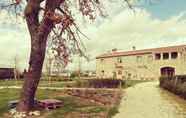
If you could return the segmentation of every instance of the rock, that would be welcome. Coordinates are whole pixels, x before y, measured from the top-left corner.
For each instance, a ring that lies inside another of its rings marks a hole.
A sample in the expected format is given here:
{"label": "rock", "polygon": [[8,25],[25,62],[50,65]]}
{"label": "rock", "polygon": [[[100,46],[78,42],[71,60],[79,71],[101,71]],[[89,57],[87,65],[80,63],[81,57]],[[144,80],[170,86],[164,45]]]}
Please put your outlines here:
{"label": "rock", "polygon": [[40,111],[33,111],[29,112],[29,115],[32,116],[40,116]]}
{"label": "rock", "polygon": [[26,118],[26,113],[24,112],[16,112],[13,114],[13,118]]}
{"label": "rock", "polygon": [[12,109],[8,112],[10,112],[10,114],[15,114],[16,113],[16,109]]}

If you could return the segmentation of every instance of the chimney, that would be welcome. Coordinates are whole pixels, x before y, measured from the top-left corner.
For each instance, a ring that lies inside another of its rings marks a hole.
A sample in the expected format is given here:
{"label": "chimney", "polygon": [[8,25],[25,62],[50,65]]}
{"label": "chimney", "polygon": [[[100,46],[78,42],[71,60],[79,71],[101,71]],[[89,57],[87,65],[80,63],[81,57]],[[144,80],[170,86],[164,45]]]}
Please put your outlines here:
{"label": "chimney", "polygon": [[133,45],[132,50],[135,51],[136,49],[135,45],[134,47]]}
{"label": "chimney", "polygon": [[112,49],[112,52],[116,52],[117,50],[117,48]]}

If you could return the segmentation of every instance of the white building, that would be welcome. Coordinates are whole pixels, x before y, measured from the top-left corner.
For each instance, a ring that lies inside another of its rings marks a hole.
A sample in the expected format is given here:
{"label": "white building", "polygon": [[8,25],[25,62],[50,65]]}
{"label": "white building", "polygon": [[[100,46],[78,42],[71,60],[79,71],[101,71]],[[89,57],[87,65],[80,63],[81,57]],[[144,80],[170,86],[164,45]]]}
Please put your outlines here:
{"label": "white building", "polygon": [[108,78],[129,79],[138,79],[142,80],[151,79],[158,79],[161,75],[166,76],[179,75],[186,74],[186,45],[182,45],[178,46],[173,46],[157,48],[149,49],[137,50],[133,49],[132,51],[119,52],[115,50],[111,52],[100,55],[96,57],[96,73],[97,77],[102,78]]}

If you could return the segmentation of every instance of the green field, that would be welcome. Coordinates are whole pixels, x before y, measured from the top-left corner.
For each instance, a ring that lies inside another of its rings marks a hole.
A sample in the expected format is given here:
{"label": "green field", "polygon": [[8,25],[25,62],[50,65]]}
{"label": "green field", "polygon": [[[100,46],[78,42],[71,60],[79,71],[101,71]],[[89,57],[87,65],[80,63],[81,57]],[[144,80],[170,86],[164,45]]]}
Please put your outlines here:
{"label": "green field", "polygon": [[[39,84],[39,87],[69,87],[67,86],[73,87],[78,84],[82,84],[86,83],[86,80],[81,80],[75,79],[72,81],[48,81],[44,80],[46,81],[41,80]],[[0,86],[22,86],[23,82],[23,80],[0,80]],[[126,80],[125,82],[126,84],[122,86],[122,88],[126,88],[132,86],[133,86],[139,83],[151,81],[149,80]]]}
{"label": "green field", "polygon": [[[106,106],[102,105],[95,104],[88,101],[82,100],[79,98],[73,96],[69,96],[63,95],[64,91],[62,90],[38,90],[37,95],[37,99],[40,100],[40,99],[53,98],[60,100],[64,102],[64,106],[55,110],[51,110],[51,112],[46,111],[42,111],[42,115],[45,115],[47,112],[47,114],[46,118],[59,118],[64,117],[70,115],[76,115],[80,113],[87,114],[91,114],[95,115],[101,113],[106,114],[110,117],[117,113],[117,109],[116,109],[118,105],[112,107],[108,109]],[[9,89],[5,88],[7,89],[0,89],[0,118],[3,117],[4,114],[8,112],[9,109],[8,108],[7,103],[12,100],[15,100],[19,98],[19,91],[21,89]]]}
{"label": "green field", "polygon": [[[77,97],[63,95],[64,91],[65,90],[47,90],[49,89],[44,90],[39,89],[37,93],[37,99],[40,99],[53,98],[61,100],[64,102],[64,106],[61,108],[51,111],[50,114],[48,114],[46,118],[54,118],[61,118],[61,116],[65,116],[70,114],[74,114],[75,115],[78,113],[93,114],[93,115],[101,113],[105,113],[109,116],[106,117],[110,117],[114,115],[117,111],[118,106],[114,106],[108,109],[107,107],[103,106],[102,106],[88,102],[82,102],[82,100],[80,99],[75,98]],[[20,89],[19,89],[3,88],[5,89],[0,89],[0,117],[2,117],[4,113],[8,113],[8,109],[7,105],[8,101],[15,100],[19,98]],[[41,81],[39,86],[44,86],[59,87],[63,87],[67,85],[76,83],[76,81],[61,82],[52,81],[54,82],[42,81]],[[21,86],[23,83],[23,81],[0,81],[0,86]],[[126,81],[126,84],[121,88],[125,88],[130,87],[142,82],[147,82],[145,81]]]}

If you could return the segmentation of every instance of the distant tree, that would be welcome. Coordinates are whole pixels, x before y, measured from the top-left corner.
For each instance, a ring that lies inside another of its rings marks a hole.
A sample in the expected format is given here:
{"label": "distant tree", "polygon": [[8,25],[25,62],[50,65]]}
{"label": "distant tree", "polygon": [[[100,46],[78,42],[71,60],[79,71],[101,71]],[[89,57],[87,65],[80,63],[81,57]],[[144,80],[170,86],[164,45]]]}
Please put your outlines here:
{"label": "distant tree", "polygon": [[17,57],[17,54],[14,59],[14,78],[15,80],[20,79],[20,72],[18,68],[18,65],[19,61]]}
{"label": "distant tree", "polygon": [[[30,35],[31,43],[31,50],[29,62],[29,67],[27,72],[25,76],[25,79],[21,93],[20,101],[17,107],[18,112],[24,111],[28,112],[30,110],[34,107],[34,101],[35,95],[42,71],[43,63],[45,57],[45,53],[47,45],[47,41],[49,46],[52,51],[55,58],[62,60],[64,67],[69,62],[69,58],[71,54],[79,53],[85,56],[83,52],[84,48],[80,40],[80,35],[84,35],[79,29],[75,22],[73,11],[78,11],[85,17],[91,20],[94,20],[98,14],[104,17],[104,13],[102,12],[100,0],[24,0],[26,1],[20,0],[9,0],[9,5],[5,2],[1,2],[1,9],[5,9],[7,10],[11,9],[15,10],[16,16],[20,16],[22,10],[20,9],[24,8],[24,15]],[[130,3],[126,0],[123,0],[128,3]]]}
{"label": "distant tree", "polygon": [[53,60],[54,60],[53,57],[52,58],[50,54],[48,54],[45,58],[45,72],[46,70],[45,74],[47,79],[50,80],[51,73]]}

